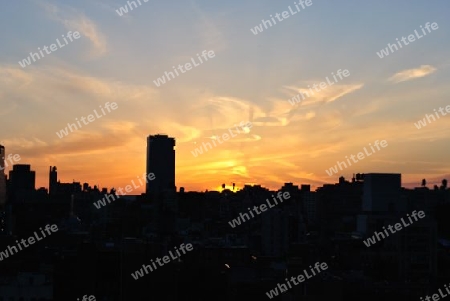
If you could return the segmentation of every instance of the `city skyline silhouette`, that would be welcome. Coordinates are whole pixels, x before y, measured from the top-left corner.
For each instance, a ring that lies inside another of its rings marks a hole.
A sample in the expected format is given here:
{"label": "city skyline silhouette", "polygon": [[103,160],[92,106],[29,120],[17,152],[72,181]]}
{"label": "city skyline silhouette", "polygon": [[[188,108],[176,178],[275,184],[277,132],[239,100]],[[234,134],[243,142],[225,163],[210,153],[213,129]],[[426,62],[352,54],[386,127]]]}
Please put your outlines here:
{"label": "city skyline silhouette", "polygon": [[0,301],[90,301],[161,300],[165,301],[318,300],[442,300],[450,296],[450,156],[450,71],[450,3],[435,0],[361,1],[341,0],[219,1],[193,0],[180,2],[139,0],[40,0],[36,1],[3,1],[0,11],[0,255]]}
{"label": "city skyline silhouette", "polygon": [[[279,186],[274,186],[268,187],[258,182],[254,182],[244,183],[246,182],[239,183],[239,181],[231,180],[227,182],[224,180],[218,179],[218,184],[214,187],[204,187],[198,190],[192,190],[188,188],[189,191],[201,191],[214,190],[221,191],[224,189],[228,189],[233,191],[242,189],[245,185],[261,185],[275,191],[285,183],[306,184],[311,185],[315,190],[325,184],[333,184],[333,179],[328,182],[324,182],[319,185],[315,185],[310,182],[305,181],[301,183],[299,182],[285,181],[280,182]],[[362,172],[354,166],[353,170],[357,172],[349,172],[348,168],[343,170],[342,168],[332,176],[337,180],[341,177],[349,178],[354,177],[358,173],[362,174],[371,172]],[[431,189],[436,185],[440,186],[442,179],[447,178],[446,174],[441,176],[437,176],[426,180]],[[8,157],[11,163],[5,163],[4,169],[6,174],[13,169],[14,163],[11,153]],[[417,181],[406,183],[402,183],[403,187],[410,188],[418,187],[423,180],[418,178]],[[100,188],[115,188],[114,185],[98,185],[102,180],[95,180],[90,183]],[[138,187],[140,188],[135,190],[135,194],[146,193],[146,187]],[[73,178],[72,182],[82,182],[84,183],[89,182],[82,179],[77,179]],[[350,160],[348,158],[336,161],[344,164]],[[32,165],[23,161],[19,162],[14,165]],[[38,183],[37,188],[45,188],[50,190],[50,185],[40,186]],[[64,178],[59,177],[60,180],[65,181],[71,177],[64,174]],[[131,176],[128,180],[124,180],[124,183],[131,181],[135,177]],[[146,167],[143,168],[147,170],[147,174],[149,173],[148,168],[148,158],[147,160]],[[46,181],[48,184],[48,176],[42,176],[41,174],[40,178],[46,177]],[[163,134],[156,134],[154,136],[168,136]],[[123,187],[126,185],[118,185],[116,187]],[[187,188],[183,185],[177,187]],[[226,188],[222,188],[224,183]],[[38,175],[36,171],[36,179]],[[240,185],[236,185],[237,181]],[[4,144],[2,149],[5,149]],[[348,166],[351,167],[351,162]],[[235,185],[233,188],[233,182]],[[176,158],[175,160],[174,159],[176,165]],[[448,178],[450,178],[449,174]]]}

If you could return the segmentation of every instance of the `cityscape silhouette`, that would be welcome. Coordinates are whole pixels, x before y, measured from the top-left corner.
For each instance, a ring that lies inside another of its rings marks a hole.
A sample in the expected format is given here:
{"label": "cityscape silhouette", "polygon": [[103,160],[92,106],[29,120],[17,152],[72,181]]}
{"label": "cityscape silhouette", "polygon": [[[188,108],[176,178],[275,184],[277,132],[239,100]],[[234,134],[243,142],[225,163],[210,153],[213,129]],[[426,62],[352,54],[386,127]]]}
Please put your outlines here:
{"label": "cityscape silhouette", "polygon": [[433,0],[365,1],[342,0],[218,1],[193,0],[180,2],[139,0],[97,0],[93,1],[41,0],[37,1],[3,1],[0,11],[0,169],[0,301],[138,301],[343,300],[450,300],[450,158],[450,105],[449,100],[450,2]]}

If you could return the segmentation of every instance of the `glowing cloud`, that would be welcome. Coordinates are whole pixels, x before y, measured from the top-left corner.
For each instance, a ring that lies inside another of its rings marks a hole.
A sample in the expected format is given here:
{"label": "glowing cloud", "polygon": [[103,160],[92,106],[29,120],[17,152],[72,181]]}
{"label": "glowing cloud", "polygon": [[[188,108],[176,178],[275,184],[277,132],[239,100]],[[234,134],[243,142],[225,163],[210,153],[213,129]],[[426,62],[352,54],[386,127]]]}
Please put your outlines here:
{"label": "glowing cloud", "polygon": [[424,77],[433,73],[437,70],[437,69],[430,65],[422,65],[418,68],[415,68],[401,71],[395,74],[389,78],[389,81],[396,83],[402,82],[418,78]]}

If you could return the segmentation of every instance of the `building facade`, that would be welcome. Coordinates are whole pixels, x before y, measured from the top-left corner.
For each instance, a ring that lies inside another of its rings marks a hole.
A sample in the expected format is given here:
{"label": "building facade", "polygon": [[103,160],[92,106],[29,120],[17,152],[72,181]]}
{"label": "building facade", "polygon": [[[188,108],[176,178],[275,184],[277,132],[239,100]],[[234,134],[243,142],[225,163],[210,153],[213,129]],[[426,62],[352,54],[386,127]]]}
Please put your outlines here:
{"label": "building facade", "polygon": [[5,147],[2,145],[0,145],[0,192],[0,206],[4,205],[6,201],[6,179],[4,170],[5,168],[5,164],[4,160],[5,156]]}
{"label": "building facade", "polygon": [[151,196],[155,196],[165,192],[166,191],[176,191],[175,180],[175,138],[172,138],[166,135],[152,135],[147,138],[147,167],[146,169],[147,175],[151,173],[155,174],[155,179],[147,182],[146,193]]}

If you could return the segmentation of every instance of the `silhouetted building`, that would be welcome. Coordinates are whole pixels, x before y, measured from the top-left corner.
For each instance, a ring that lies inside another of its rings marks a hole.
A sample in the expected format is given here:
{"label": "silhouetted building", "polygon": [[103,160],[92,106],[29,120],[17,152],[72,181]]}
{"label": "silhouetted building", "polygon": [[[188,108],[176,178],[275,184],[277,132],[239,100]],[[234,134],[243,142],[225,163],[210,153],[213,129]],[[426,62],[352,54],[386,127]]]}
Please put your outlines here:
{"label": "silhouetted building", "polygon": [[147,137],[147,175],[151,173],[155,174],[155,179],[151,181],[148,181],[146,189],[147,194],[155,196],[167,190],[175,190],[175,139],[171,138],[166,135],[156,135]]}
{"label": "silhouetted building", "polygon": [[68,196],[74,193],[78,193],[82,191],[82,188],[81,183],[77,182],[67,183],[62,183],[58,181],[57,186],[57,192],[58,194]]}
{"label": "silhouetted building", "polygon": [[394,213],[405,212],[407,203],[401,202],[401,174],[385,174],[371,173],[364,175],[363,198],[362,209],[363,213],[358,216],[358,226],[357,231],[363,234],[373,233],[376,230],[381,228],[385,219]]}
{"label": "silhouetted building", "polygon": [[261,215],[261,242],[262,254],[265,256],[278,256],[280,257],[286,254],[288,247],[288,213],[280,208],[275,208],[268,211]]}
{"label": "silhouetted building", "polygon": [[[343,232],[352,232],[357,230],[357,215],[361,213],[363,189],[364,182],[356,181],[350,182],[341,177],[338,184],[326,184],[317,189],[318,195],[316,196],[317,200],[316,208],[312,207],[312,213],[316,212],[316,216],[321,229],[330,233]],[[305,213],[309,214],[310,210]]]}
{"label": "silhouetted building", "polygon": [[30,197],[35,190],[35,171],[31,171],[31,166],[26,164],[17,164],[13,165],[13,169],[9,173],[9,187],[11,194],[15,198],[21,198],[21,199],[25,198]]}
{"label": "silhouetted building", "polygon": [[55,195],[57,192],[57,170],[56,166],[50,166],[49,175],[49,194],[51,195]]}
{"label": "silhouetted building", "polygon": [[5,164],[4,160],[5,158],[5,147],[2,145],[0,145],[0,166],[2,171],[4,172]]}
{"label": "silhouetted building", "polygon": [[385,174],[372,173],[364,175],[363,205],[362,207],[363,211],[370,212],[380,212],[393,211],[397,205],[396,202],[398,202],[400,198],[401,186],[401,174]]}
{"label": "silhouetted building", "polygon": [[0,192],[0,205],[1,205],[5,204],[6,198],[6,179],[4,171],[5,167],[5,161],[4,163],[5,153],[5,147],[1,145],[0,146]]}
{"label": "silhouetted building", "polygon": [[[389,264],[396,269],[399,278],[403,280],[412,281],[420,281],[424,282],[435,278],[437,274],[437,223],[432,219],[426,216],[426,218],[412,224],[391,236],[386,239],[385,243],[384,252],[380,253],[390,260]],[[393,218],[390,222],[386,222],[386,226],[389,223],[392,225],[396,222],[398,222],[398,218]]]}
{"label": "silhouetted building", "polygon": [[[309,185],[302,185],[302,198],[304,210],[308,224],[310,225],[314,225],[317,223],[318,215],[317,217],[318,211],[318,205],[316,192],[311,192],[309,189]],[[306,188],[304,190],[304,186],[308,186],[307,191]]]}
{"label": "silhouetted building", "polygon": [[[76,182],[74,181],[71,183],[62,183],[58,180],[57,167],[55,166],[50,166],[49,173],[49,195],[53,196],[64,197],[69,197],[73,194],[75,193],[79,193],[82,191],[82,187],[80,182]],[[84,184],[88,185],[87,183]]]}

